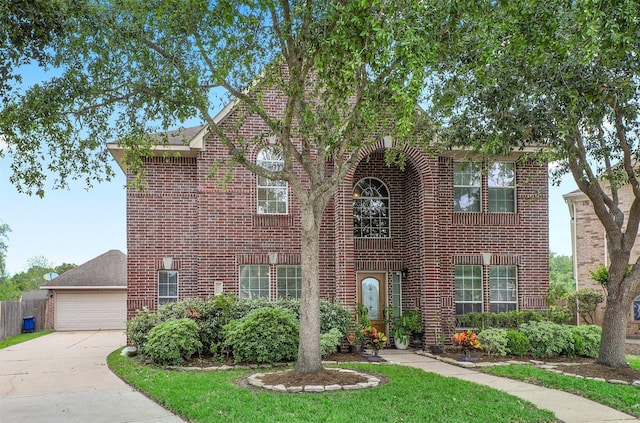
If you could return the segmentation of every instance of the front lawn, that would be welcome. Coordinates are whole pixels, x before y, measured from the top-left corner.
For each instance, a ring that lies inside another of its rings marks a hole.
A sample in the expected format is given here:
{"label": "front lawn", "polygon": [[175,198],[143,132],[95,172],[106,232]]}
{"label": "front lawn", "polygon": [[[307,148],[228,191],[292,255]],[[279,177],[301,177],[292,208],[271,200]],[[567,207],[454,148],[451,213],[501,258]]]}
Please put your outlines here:
{"label": "front lawn", "polygon": [[10,337],[0,341],[0,349],[2,349],[24,342],[46,335],[52,332],[51,330],[46,330],[42,331],[28,333],[25,333]]}
{"label": "front lawn", "polygon": [[[529,365],[508,365],[506,366],[494,366],[483,368],[483,372],[489,373],[497,376],[515,379],[542,386],[572,393],[605,405],[636,417],[640,417],[640,388],[636,386],[611,384],[607,382],[591,380],[558,374]],[[632,359],[628,361],[634,369],[640,367],[640,357],[631,355]]]}
{"label": "front lawn", "polygon": [[488,387],[452,378],[447,378],[408,367],[394,365],[356,364],[349,363],[340,366],[383,374],[390,379],[390,383],[374,388],[355,391],[345,391],[317,394],[290,394],[256,390],[238,386],[233,382],[237,379],[248,376],[257,370],[231,370],[215,372],[185,372],[165,370],[159,367],[139,364],[138,358],[123,357],[118,350],[109,355],[107,362],[112,371],[128,383],[173,412],[192,422],[230,421],[263,422],[351,422],[378,421],[409,422],[460,422],[481,421],[504,422],[555,422],[554,413],[538,409],[531,403]]}

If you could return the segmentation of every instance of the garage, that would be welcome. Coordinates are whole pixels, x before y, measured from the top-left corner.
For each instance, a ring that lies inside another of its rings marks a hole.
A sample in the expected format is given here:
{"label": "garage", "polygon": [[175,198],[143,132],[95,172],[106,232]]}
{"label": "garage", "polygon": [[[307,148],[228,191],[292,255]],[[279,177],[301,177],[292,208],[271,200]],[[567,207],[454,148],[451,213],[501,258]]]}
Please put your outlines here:
{"label": "garage", "polygon": [[126,270],[126,255],[118,250],[111,250],[54,278],[41,287],[49,290],[49,312],[47,318],[47,326],[57,331],[98,330],[125,329],[127,314],[126,309],[127,293]]}
{"label": "garage", "polygon": [[91,291],[87,292],[77,291],[58,291],[55,297],[55,319],[54,328],[59,331],[80,330],[119,329],[125,329],[126,323],[126,289],[116,291]]}

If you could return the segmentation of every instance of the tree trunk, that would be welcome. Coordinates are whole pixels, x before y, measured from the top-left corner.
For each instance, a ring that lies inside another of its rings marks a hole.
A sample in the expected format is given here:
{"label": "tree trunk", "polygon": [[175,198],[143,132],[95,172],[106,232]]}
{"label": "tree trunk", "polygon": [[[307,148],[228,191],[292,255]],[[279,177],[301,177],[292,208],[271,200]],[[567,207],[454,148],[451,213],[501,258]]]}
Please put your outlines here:
{"label": "tree trunk", "polygon": [[618,277],[614,274],[610,273],[607,301],[603,323],[601,342],[597,362],[610,367],[629,367],[625,356],[626,330],[628,315],[634,297],[628,292],[631,284],[627,281],[627,277]]}
{"label": "tree trunk", "polygon": [[301,211],[301,256],[302,288],[300,304],[300,322],[298,360],[294,370],[303,373],[314,373],[323,370],[320,348],[320,301],[319,278],[319,238],[323,207],[311,204],[302,204]]}
{"label": "tree trunk", "polygon": [[598,358],[597,362],[610,367],[630,367],[626,360],[625,353],[626,333],[627,315],[631,305],[619,301],[613,298],[609,298],[606,307],[602,330],[602,335]]}

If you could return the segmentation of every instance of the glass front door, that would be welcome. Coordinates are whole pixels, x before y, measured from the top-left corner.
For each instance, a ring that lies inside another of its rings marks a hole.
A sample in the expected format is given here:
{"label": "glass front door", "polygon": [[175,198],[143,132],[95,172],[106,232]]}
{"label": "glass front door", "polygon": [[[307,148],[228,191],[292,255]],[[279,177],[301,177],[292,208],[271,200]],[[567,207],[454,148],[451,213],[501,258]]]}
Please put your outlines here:
{"label": "glass front door", "polygon": [[388,335],[386,327],[384,323],[384,307],[386,304],[386,273],[358,273],[358,302],[367,308],[371,326]]}

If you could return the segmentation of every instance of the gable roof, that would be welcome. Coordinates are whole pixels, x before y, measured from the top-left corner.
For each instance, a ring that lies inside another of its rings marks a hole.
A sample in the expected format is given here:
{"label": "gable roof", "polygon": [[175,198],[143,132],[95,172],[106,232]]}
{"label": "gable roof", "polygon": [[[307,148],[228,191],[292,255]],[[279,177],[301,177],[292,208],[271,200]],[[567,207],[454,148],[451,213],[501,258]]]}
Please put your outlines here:
{"label": "gable roof", "polygon": [[105,253],[79,266],[64,273],[41,286],[41,289],[122,289],[127,287],[127,258],[125,254],[118,250],[110,250]]}

